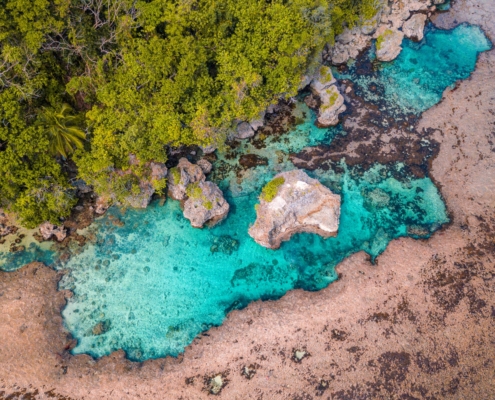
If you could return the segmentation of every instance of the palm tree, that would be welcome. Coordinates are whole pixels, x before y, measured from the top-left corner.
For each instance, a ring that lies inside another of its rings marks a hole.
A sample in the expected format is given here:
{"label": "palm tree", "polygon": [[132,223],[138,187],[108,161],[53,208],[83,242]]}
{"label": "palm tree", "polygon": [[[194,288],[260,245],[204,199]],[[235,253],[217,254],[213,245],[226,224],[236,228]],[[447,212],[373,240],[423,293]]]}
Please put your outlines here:
{"label": "palm tree", "polygon": [[78,116],[72,115],[72,108],[68,105],[64,103],[59,111],[52,108],[44,108],[40,118],[40,123],[48,132],[50,139],[49,151],[55,155],[59,155],[66,158],[77,148],[82,149],[84,146],[83,142],[86,138],[86,134],[81,128],[80,120]]}

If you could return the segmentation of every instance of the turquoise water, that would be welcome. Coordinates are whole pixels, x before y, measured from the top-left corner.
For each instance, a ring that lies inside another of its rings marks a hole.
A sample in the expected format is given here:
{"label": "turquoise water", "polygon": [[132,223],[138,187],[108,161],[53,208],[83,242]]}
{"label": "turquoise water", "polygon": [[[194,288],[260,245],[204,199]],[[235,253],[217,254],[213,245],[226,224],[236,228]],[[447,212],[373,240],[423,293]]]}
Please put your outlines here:
{"label": "turquoise water", "polygon": [[[72,290],[74,294],[63,311],[66,326],[78,341],[73,353],[87,353],[98,357],[123,348],[130,359],[140,360],[178,354],[201,332],[222,322],[230,310],[240,308],[257,299],[275,299],[292,289],[320,290],[336,279],[335,265],[350,254],[363,250],[374,260],[392,239],[403,236],[426,238],[449,220],[440,193],[429,178],[414,179],[403,173],[402,165],[376,165],[366,172],[349,168],[343,163],[328,171],[318,169],[309,173],[343,197],[339,235],[325,240],[316,235],[298,234],[275,251],[258,246],[247,234],[248,226],[254,222],[256,198],[262,186],[278,172],[293,169],[288,156],[306,147],[331,143],[335,135],[346,135],[341,126],[327,130],[314,127],[315,114],[300,102],[293,112],[299,122],[286,133],[242,142],[239,147],[220,155],[211,178],[222,187],[231,206],[229,217],[221,224],[211,229],[195,230],[183,217],[177,202],[169,200],[162,206],[154,201],[148,209],[123,211],[113,208],[89,228],[93,240],[75,251],[67,263],[57,260],[53,252],[41,252],[37,246],[15,257],[36,257],[68,271],[60,283],[60,288]],[[450,32],[430,28],[422,44],[404,41],[404,52],[395,62],[376,65],[368,70],[353,65],[345,75],[356,83],[358,94],[390,112],[419,114],[440,100],[442,91],[457,80],[466,78],[474,70],[477,53],[489,47],[479,28],[463,25]],[[267,165],[249,169],[238,168],[240,154],[255,154],[265,159]],[[17,262],[12,257],[2,266],[2,257],[8,256],[0,252],[0,269],[15,269]],[[368,90],[371,83],[378,88],[374,91]]]}
{"label": "turquoise water", "polygon": [[[299,234],[276,251],[266,249],[256,244],[247,234],[248,227],[255,219],[254,205],[257,200],[255,195],[228,198],[232,211],[226,221],[213,229],[195,230],[183,217],[177,202],[168,200],[162,208],[156,201],[146,210],[130,210],[123,215],[115,208],[106,216],[95,223],[98,243],[90,246],[80,255],[71,259],[64,267],[72,271],[60,283],[61,288],[73,290],[74,295],[63,312],[66,325],[79,342],[74,352],[102,356],[122,347],[131,359],[138,360],[181,353],[197,334],[211,326],[220,324],[229,310],[244,306],[253,300],[278,298],[292,288],[319,290],[337,278],[333,266],[352,253],[363,249],[374,257],[384,250],[390,239],[411,234],[420,237],[427,237],[442,224],[448,221],[444,204],[436,188],[429,179],[399,181],[390,177],[390,172],[384,166],[377,166],[362,176],[356,177],[342,165],[342,174],[315,171],[321,180],[343,196],[341,224],[338,237],[325,240],[316,235]],[[124,227],[118,228],[111,222],[114,215],[126,223]],[[109,331],[96,336],[92,329],[99,324]]]}
{"label": "turquoise water", "polygon": [[56,253],[48,243],[41,245],[33,240],[28,240],[31,238],[27,238],[21,241],[20,245],[25,247],[25,251],[14,252],[10,252],[8,246],[0,247],[0,271],[14,271],[23,266],[34,261],[38,261],[43,263],[46,265],[52,265],[55,261],[57,257]]}
{"label": "turquoise water", "polygon": [[[431,25],[427,27],[423,41],[418,43],[405,39],[402,44],[403,50],[394,62],[376,64],[374,70],[364,73],[358,62],[354,65],[344,74],[335,73],[337,78],[349,78],[357,84],[356,93],[367,101],[379,104],[382,109],[392,110],[399,114],[419,114],[430,108],[439,102],[445,89],[452,86],[459,80],[468,78],[474,69],[479,53],[491,49],[492,44],[479,27],[463,24],[452,30],[440,30]],[[370,58],[374,57],[371,50]]]}

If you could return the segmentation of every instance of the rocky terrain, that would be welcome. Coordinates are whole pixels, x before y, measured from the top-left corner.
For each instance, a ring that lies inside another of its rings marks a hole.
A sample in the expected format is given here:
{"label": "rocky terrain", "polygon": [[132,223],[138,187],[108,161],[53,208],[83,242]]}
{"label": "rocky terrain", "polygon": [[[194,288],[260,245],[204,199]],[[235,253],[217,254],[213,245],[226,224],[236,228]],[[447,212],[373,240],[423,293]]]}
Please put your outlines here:
{"label": "rocky terrain", "polygon": [[[319,182],[311,178],[303,170],[295,170],[277,174],[265,187],[260,198],[260,203],[257,207],[257,219],[249,230],[249,234],[259,244],[265,247],[273,249],[279,248],[282,241],[289,240],[292,235],[302,232],[314,233],[326,237],[336,236],[338,230],[340,213],[340,196],[334,194]],[[272,192],[266,192],[269,187]]]}
{"label": "rocky terrain", "polygon": [[184,211],[184,217],[190,220],[193,227],[202,228],[207,221],[211,227],[213,225],[224,219],[227,215],[229,211],[229,205],[224,198],[222,192],[215,183],[206,181],[205,173],[209,173],[213,166],[205,159],[199,160],[197,164],[192,164],[185,158],[181,158],[177,166],[171,170],[170,179],[168,183],[168,193],[171,198],[181,201]]}
{"label": "rocky terrain", "polygon": [[[69,351],[75,343],[64,329],[60,311],[70,293],[57,291],[58,274],[40,264],[31,264],[13,273],[0,273],[0,398],[47,399],[205,399],[209,398],[236,399],[493,399],[495,395],[495,296],[495,79],[495,49],[481,55],[476,70],[470,78],[445,93],[442,102],[425,113],[416,128],[419,133],[429,131],[438,144],[430,158],[432,177],[440,188],[451,214],[452,223],[428,240],[401,239],[393,241],[373,266],[364,253],[354,254],[338,266],[340,280],[319,292],[292,291],[278,301],[257,302],[240,311],[233,311],[221,327],[211,329],[195,340],[182,356],[136,363],[128,361],[122,351],[96,361],[87,355],[72,356]],[[446,29],[464,21],[480,25],[495,42],[495,3],[490,0],[456,0],[452,11],[436,16],[435,23]],[[398,140],[390,130],[361,145],[374,147],[374,158],[390,159],[396,156],[383,144],[386,136]],[[365,152],[357,148],[348,160],[364,159]],[[351,150],[343,140],[339,145],[342,152]],[[407,153],[414,167],[412,151]]]}

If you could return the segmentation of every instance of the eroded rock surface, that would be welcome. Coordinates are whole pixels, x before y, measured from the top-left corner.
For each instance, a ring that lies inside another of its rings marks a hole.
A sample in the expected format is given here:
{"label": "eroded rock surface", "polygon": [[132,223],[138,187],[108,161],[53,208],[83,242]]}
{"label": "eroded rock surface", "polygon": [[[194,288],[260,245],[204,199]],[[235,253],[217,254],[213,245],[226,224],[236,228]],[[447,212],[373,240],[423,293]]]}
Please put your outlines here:
{"label": "eroded rock surface", "polygon": [[317,125],[321,127],[327,127],[337,125],[339,121],[339,115],[345,111],[346,107],[344,103],[344,98],[336,85],[336,81],[329,67],[325,66],[321,66],[319,69],[317,74],[311,82],[310,87],[313,94],[320,99],[318,114]]}
{"label": "eroded rock surface", "polygon": [[415,41],[421,41],[424,36],[424,29],[427,18],[426,14],[414,14],[411,18],[404,23],[403,27],[403,31],[405,36]]}
{"label": "eroded rock surface", "polygon": [[265,247],[273,249],[280,247],[281,242],[289,240],[293,234],[302,232],[315,233],[325,237],[335,236],[338,230],[340,213],[340,196],[333,193],[318,181],[309,177],[303,170],[294,170],[276,175],[272,183],[277,181],[280,183],[271,196],[261,194],[260,203],[257,209],[257,218],[254,224],[249,230],[249,234],[259,244]]}
{"label": "eroded rock surface", "polygon": [[168,184],[168,193],[171,198],[181,201],[186,199],[187,195],[186,191],[189,184],[203,182],[206,180],[205,175],[200,165],[190,163],[186,158],[181,158],[178,163],[177,167],[171,169]]}
{"label": "eroded rock surface", "polygon": [[41,235],[44,240],[48,240],[52,238],[54,236],[58,242],[62,241],[66,238],[67,234],[66,229],[62,226],[57,226],[48,222],[44,222],[44,223],[40,225],[39,229]]}
{"label": "eroded rock surface", "polygon": [[394,60],[400,53],[402,49],[401,45],[405,34],[401,31],[394,29],[390,29],[383,25],[375,34],[377,39],[376,44],[376,55],[378,60],[386,62]]}
{"label": "eroded rock surface", "polygon": [[188,197],[184,204],[184,217],[190,220],[193,227],[202,228],[207,221],[210,226],[222,221],[227,215],[229,211],[229,205],[223,196],[222,192],[214,182],[203,181],[196,184],[189,185],[188,190]]}
{"label": "eroded rock surface", "polygon": [[211,170],[211,164],[206,160],[199,160],[197,164],[193,164],[185,158],[181,158],[178,163],[177,167],[171,169],[168,185],[168,190],[169,196],[176,200],[183,202],[184,213],[184,217],[190,220],[193,227],[202,228],[206,222],[211,226],[223,220],[227,215],[230,208],[221,191],[215,183],[206,181],[205,172]]}

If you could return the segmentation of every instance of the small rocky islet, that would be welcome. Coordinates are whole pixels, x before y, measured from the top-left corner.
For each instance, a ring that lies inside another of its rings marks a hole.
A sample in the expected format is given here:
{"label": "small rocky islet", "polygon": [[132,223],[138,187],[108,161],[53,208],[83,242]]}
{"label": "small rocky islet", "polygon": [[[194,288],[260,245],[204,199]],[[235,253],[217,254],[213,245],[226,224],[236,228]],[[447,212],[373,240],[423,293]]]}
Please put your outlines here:
{"label": "small rocky islet", "polygon": [[[137,208],[124,212],[115,207],[108,209],[108,199],[100,197],[95,204],[95,212],[104,215],[88,228],[92,238],[82,248],[70,247],[64,251],[71,256],[62,260],[48,251],[46,258],[56,268],[65,268],[70,272],[62,278],[60,287],[74,292],[63,313],[67,327],[78,341],[73,353],[87,353],[98,357],[123,348],[131,359],[140,360],[178,354],[201,332],[222,322],[227,312],[257,299],[278,298],[292,288],[321,289],[336,279],[335,265],[353,252],[364,250],[374,258],[384,250],[390,240],[402,236],[427,237],[448,221],[447,212],[438,191],[426,174],[419,177],[410,173],[408,164],[352,166],[328,157],[320,157],[318,168],[308,167],[305,172],[294,168],[308,165],[313,157],[310,153],[317,146],[327,146],[326,155],[331,154],[332,139],[345,137],[345,130],[338,125],[347,114],[351,118],[358,110],[349,110],[349,95],[360,96],[373,105],[369,84],[382,77],[391,78],[387,64],[377,68],[377,61],[388,62],[400,57],[404,36],[420,43],[406,42],[406,55],[391,65],[403,65],[438,36],[446,35],[459,41],[469,34],[476,39],[463,54],[467,65],[459,63],[458,79],[467,77],[474,68],[477,54],[489,48],[488,39],[475,27],[463,26],[461,35],[429,28],[422,38],[426,21],[434,6],[425,2],[407,2],[405,8],[387,8],[365,29],[351,30],[341,35],[329,54],[324,55],[328,65],[319,64],[311,77],[304,79],[302,97],[297,104],[282,104],[269,110],[256,121],[240,122],[225,154],[218,154],[211,164],[205,152],[193,150],[171,168],[161,165],[150,165],[150,178],[140,183],[141,193],[127,202]],[[148,205],[153,195],[152,180],[166,177],[170,199],[162,206],[155,201]],[[414,101],[397,112],[388,92],[376,104],[380,107],[385,103],[400,118],[425,111],[428,105],[419,110]],[[43,239],[65,240],[65,228],[46,224],[40,230]],[[271,202],[257,196],[272,179],[281,181]],[[285,112],[301,117],[279,132],[273,122]],[[361,74],[353,68],[364,60],[373,61],[373,69]],[[430,90],[438,100],[448,83]],[[262,248],[247,237],[247,231],[264,247],[281,248],[276,252]],[[376,38],[375,53],[358,56],[370,46]],[[319,235],[299,234],[286,243],[280,243],[299,232],[313,232]],[[12,254],[2,253],[4,263],[13,262]],[[40,256],[39,248],[32,246],[26,250]],[[422,91],[421,76],[418,82],[408,82]],[[358,58],[358,63],[345,67],[350,58]],[[317,219],[307,218],[321,210],[325,210]],[[347,93],[344,79],[354,85]],[[444,72],[431,67],[425,74]],[[126,293],[125,299],[116,295],[122,291]]]}

